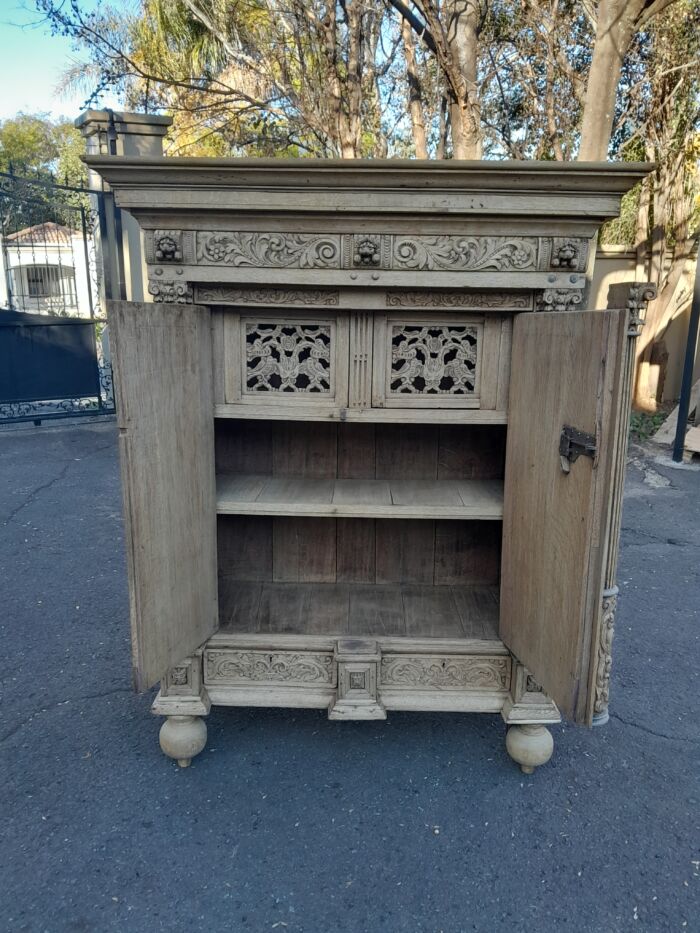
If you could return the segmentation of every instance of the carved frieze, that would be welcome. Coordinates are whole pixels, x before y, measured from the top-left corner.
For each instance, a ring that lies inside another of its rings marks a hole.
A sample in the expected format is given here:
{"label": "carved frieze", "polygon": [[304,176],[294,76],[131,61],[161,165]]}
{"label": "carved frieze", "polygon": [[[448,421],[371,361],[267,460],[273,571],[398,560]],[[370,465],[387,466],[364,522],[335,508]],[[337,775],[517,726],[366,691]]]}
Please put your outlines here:
{"label": "carved frieze", "polygon": [[251,392],[272,392],[328,394],[331,390],[331,364],[332,350],[331,327],[330,323],[277,323],[263,322],[245,322],[245,389]]}
{"label": "carved frieze", "polygon": [[470,292],[458,291],[454,292],[419,290],[405,291],[386,292],[386,307],[421,308],[452,308],[458,310],[528,310],[532,308],[533,302],[531,294],[524,292]]}
{"label": "carved frieze", "polygon": [[429,235],[276,233],[241,231],[198,231],[196,235],[195,261],[200,264],[240,267],[321,269],[348,269],[363,267],[418,271],[534,271],[538,269],[540,241],[537,237],[482,236],[449,234]]}
{"label": "carved frieze", "polygon": [[559,312],[574,311],[582,303],[583,297],[583,292],[578,289],[545,289],[536,294],[536,311]]}
{"label": "carved frieze", "polygon": [[531,237],[475,236],[444,235],[440,236],[394,236],[392,255],[392,268],[422,271],[442,270],[447,271],[483,270],[516,271],[535,270],[537,266],[538,239]]}
{"label": "carved frieze", "polygon": [[242,267],[328,269],[339,269],[341,264],[341,250],[339,235],[284,233],[223,232],[198,232],[196,236],[196,255],[198,263]]}
{"label": "carved frieze", "polygon": [[195,289],[197,303],[212,304],[265,306],[339,306],[339,291],[305,288],[268,288],[197,285]]}
{"label": "carved frieze", "polygon": [[612,663],[612,646],[614,635],[615,616],[617,604],[618,588],[613,587],[604,591],[603,596],[601,625],[596,666],[594,711],[597,716],[604,713],[608,706],[610,682]]}
{"label": "carved frieze", "polygon": [[180,304],[193,302],[193,290],[191,285],[187,281],[159,278],[149,279],[148,290],[155,302],[162,303],[176,303]]}
{"label": "carved frieze", "polygon": [[441,689],[455,688],[460,689],[506,690],[509,684],[510,670],[510,659],[501,657],[488,658],[482,657],[471,657],[467,658],[406,656],[383,656],[381,663],[381,686],[414,687]]}
{"label": "carved frieze", "polygon": [[239,684],[262,683],[283,684],[291,686],[318,685],[335,686],[336,680],[334,659],[332,654],[306,652],[225,650],[210,650],[206,651],[205,679],[208,684]]}
{"label": "carved frieze", "polygon": [[475,392],[477,363],[479,350],[478,339],[479,330],[475,326],[466,324],[411,324],[402,322],[392,325],[390,330],[391,356],[389,387],[391,393],[397,395],[469,395]]}

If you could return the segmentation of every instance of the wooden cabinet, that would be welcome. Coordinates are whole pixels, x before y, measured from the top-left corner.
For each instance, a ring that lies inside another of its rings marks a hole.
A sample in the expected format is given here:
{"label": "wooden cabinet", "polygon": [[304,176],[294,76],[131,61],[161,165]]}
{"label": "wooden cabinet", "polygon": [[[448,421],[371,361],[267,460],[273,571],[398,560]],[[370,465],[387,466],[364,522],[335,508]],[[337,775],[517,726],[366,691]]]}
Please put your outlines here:
{"label": "wooden cabinet", "polygon": [[638,285],[605,310],[585,310],[596,227],[618,210],[620,195],[647,172],[647,165],[279,162],[170,159],[143,162],[95,156],[89,160],[143,227],[153,303],[113,303],[110,312],[121,435],[135,678],[140,689],[162,681],[154,711],[167,717],[160,734],[163,750],[184,765],[204,747],[209,704],[327,708],[332,719],[380,719],[397,709],[500,713],[509,727],[507,749],[527,772],[548,760],[553,747],[546,725],[564,716],[587,725],[606,714],[616,590],[615,573],[632,352],[647,291]]}

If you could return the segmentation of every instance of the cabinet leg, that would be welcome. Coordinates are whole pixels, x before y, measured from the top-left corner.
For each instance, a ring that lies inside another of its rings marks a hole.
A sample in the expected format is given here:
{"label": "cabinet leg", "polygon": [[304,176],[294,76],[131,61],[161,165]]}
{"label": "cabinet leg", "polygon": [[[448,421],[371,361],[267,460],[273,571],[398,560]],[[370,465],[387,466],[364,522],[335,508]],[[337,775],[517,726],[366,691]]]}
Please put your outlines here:
{"label": "cabinet leg", "polygon": [[207,737],[207,728],[203,718],[199,716],[187,715],[169,715],[165,720],[160,730],[159,739],[161,749],[169,757],[176,760],[180,767],[188,767],[192,759],[205,748]]}
{"label": "cabinet leg", "polygon": [[529,774],[533,773],[536,767],[546,764],[552,756],[554,743],[552,735],[545,726],[536,724],[512,725],[508,730],[506,737],[506,748],[511,758],[519,764],[523,773]]}

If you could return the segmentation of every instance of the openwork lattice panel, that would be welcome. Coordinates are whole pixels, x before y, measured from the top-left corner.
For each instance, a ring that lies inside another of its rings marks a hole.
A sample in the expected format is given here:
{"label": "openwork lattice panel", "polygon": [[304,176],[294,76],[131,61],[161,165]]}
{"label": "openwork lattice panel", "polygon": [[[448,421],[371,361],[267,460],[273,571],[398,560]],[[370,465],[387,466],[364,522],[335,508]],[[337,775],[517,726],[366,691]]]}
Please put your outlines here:
{"label": "openwork lattice panel", "polygon": [[389,392],[394,395],[470,396],[476,393],[479,339],[477,326],[470,324],[416,324],[403,323],[390,325],[391,353],[390,369],[388,374]]}
{"label": "openwork lattice panel", "polygon": [[244,391],[250,393],[293,393],[329,395],[332,390],[332,377],[333,345],[331,323],[320,323],[262,322],[244,322],[245,356]]}

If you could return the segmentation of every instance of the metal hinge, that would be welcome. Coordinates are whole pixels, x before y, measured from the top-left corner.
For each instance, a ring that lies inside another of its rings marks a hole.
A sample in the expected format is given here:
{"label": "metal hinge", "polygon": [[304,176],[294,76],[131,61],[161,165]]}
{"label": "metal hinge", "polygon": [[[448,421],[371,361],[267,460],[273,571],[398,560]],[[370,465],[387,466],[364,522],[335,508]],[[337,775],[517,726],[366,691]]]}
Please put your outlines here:
{"label": "metal hinge", "polygon": [[564,473],[569,473],[572,464],[582,455],[595,460],[597,452],[597,443],[596,436],[579,430],[568,425],[564,425],[560,436],[559,449],[561,467]]}

